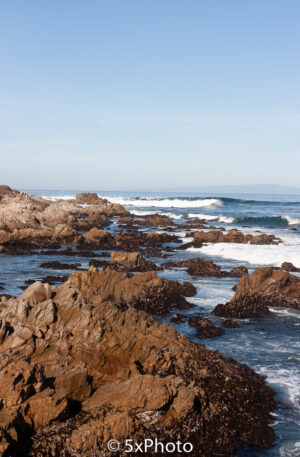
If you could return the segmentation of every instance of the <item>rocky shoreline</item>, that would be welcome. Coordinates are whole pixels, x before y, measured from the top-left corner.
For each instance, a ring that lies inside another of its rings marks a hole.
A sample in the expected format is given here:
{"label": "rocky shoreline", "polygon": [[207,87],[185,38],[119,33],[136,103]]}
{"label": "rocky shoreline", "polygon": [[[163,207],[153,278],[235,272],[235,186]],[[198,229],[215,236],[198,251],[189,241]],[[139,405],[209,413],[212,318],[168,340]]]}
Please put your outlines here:
{"label": "rocky shoreline", "polygon": [[[249,275],[244,265],[225,272],[219,266],[200,258],[177,262],[154,263],[150,257],[166,257],[176,250],[211,242],[277,244],[281,241],[272,235],[245,235],[236,230],[226,232],[197,219],[178,225],[168,216],[133,216],[122,206],[110,203],[94,194],[78,194],[75,200],[52,202],[7,188],[0,191],[0,255],[52,255],[51,268],[80,270],[59,280],[54,275],[35,283],[29,277],[24,292],[17,298],[0,295],[0,349],[1,353],[0,452],[4,457],[79,455],[110,455],[105,443],[113,438],[123,442],[128,438],[137,440],[156,437],[162,441],[190,441],[194,448],[190,456],[212,457],[216,455],[229,456],[235,450],[244,446],[269,447],[275,438],[270,426],[275,405],[273,391],[265,385],[263,379],[249,368],[191,341],[167,324],[158,324],[150,315],[161,315],[193,306],[187,299],[197,293],[192,283],[164,279],[157,274],[164,269],[184,268],[190,276],[240,277],[233,299],[225,305],[217,305],[212,314],[225,318],[223,328],[239,328],[238,323],[233,320],[268,315],[271,307],[281,306],[300,309],[300,279],[292,274],[293,266],[287,265],[281,269],[261,268]],[[195,314],[187,323],[198,331],[199,338],[221,337],[226,330]],[[90,269],[82,271],[78,263],[60,264],[54,257],[62,253],[71,257],[84,256],[89,260]],[[185,229],[193,241],[186,244],[176,232]],[[107,252],[107,260],[97,260],[100,251]],[[184,320],[186,316],[177,313],[174,323]],[[119,230],[113,233],[108,229],[114,222]],[[132,455],[121,450],[113,455]]]}

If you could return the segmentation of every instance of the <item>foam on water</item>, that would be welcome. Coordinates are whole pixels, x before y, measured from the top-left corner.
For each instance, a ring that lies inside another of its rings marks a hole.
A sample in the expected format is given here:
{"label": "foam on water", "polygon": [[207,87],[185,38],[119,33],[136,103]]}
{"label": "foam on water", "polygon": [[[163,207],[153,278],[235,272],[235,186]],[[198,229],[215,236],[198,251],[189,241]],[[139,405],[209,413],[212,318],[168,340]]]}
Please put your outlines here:
{"label": "foam on water", "polygon": [[283,219],[287,220],[289,225],[299,225],[300,223],[300,219],[291,217],[287,215],[282,217],[284,218]]}
{"label": "foam on water", "polygon": [[190,247],[188,250],[211,256],[215,256],[249,263],[254,265],[275,266],[280,267],[283,262],[291,262],[298,268],[300,268],[300,244],[294,244],[288,245],[284,243],[277,245],[257,245],[233,243],[212,243],[199,248]]}
{"label": "foam on water", "polygon": [[195,218],[204,219],[210,221],[216,221],[226,223],[233,223],[235,220],[235,218],[231,217],[223,216],[222,214],[218,215],[211,215],[195,213],[189,213],[188,216],[190,218]]}
{"label": "foam on water", "polygon": [[300,373],[299,369],[290,367],[288,369],[278,366],[273,368],[267,367],[260,367],[257,371],[262,375],[266,377],[269,383],[277,392],[279,388],[279,393],[282,401],[286,403],[294,408],[300,409],[300,393],[299,389],[300,383]]}
{"label": "foam on water", "polygon": [[221,200],[213,198],[193,199],[182,199],[176,198],[172,199],[168,198],[157,198],[149,197],[133,198],[118,196],[120,197],[104,196],[99,195],[99,197],[104,198],[113,203],[117,203],[126,206],[132,206],[144,208],[147,207],[170,208],[190,208],[213,207],[220,206],[223,204]]}
{"label": "foam on water", "polygon": [[152,210],[147,211],[138,209],[134,209],[133,211],[131,208],[130,212],[131,214],[139,216],[144,216],[157,214],[170,217],[170,218],[177,219],[181,219],[182,217],[182,215],[169,212],[165,212]]}

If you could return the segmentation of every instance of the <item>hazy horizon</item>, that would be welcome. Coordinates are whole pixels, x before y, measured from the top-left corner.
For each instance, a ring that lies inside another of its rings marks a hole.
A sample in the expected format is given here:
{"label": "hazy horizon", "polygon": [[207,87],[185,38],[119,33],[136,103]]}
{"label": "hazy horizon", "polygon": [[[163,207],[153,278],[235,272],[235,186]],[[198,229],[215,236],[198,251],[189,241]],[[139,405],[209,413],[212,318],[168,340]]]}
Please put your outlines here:
{"label": "hazy horizon", "polygon": [[244,194],[263,195],[261,194],[270,195],[292,195],[296,196],[300,195],[300,188],[270,184],[263,184],[258,186],[254,185],[218,186],[220,185],[212,186],[184,187],[172,188],[174,187],[166,188],[114,188],[84,188],[80,187],[76,188],[37,188],[33,187],[29,188],[17,188],[18,190],[26,192],[35,191],[44,191],[49,192],[53,191],[60,192],[76,192],[80,191],[85,192],[111,192],[118,193],[116,192],[124,193],[128,192],[137,193],[171,193],[178,194],[182,193],[215,195],[218,194],[237,194],[241,195]]}
{"label": "hazy horizon", "polygon": [[0,76],[0,182],[19,188],[120,189],[187,187],[218,185],[239,185],[244,182],[254,186],[268,181],[292,187],[299,186],[300,152],[300,62],[298,58],[300,5],[296,0],[255,2],[241,2],[237,0],[203,2],[194,0],[183,2],[154,0],[150,3],[131,0],[127,2],[92,0],[87,4],[76,0],[41,2],[34,0],[9,2],[5,0],[0,4],[0,48],[2,68]]}

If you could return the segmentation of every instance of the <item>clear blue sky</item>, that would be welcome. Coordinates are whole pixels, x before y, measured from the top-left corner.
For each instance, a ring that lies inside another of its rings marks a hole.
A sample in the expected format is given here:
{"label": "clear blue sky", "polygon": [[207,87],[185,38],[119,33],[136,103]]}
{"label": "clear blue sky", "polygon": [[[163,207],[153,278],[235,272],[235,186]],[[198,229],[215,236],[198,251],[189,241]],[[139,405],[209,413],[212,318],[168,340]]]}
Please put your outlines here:
{"label": "clear blue sky", "polygon": [[119,189],[177,187],[216,184],[273,183],[295,186],[299,185],[300,155],[300,0],[185,0],[50,0],[2,0],[0,4],[0,181],[18,188]]}

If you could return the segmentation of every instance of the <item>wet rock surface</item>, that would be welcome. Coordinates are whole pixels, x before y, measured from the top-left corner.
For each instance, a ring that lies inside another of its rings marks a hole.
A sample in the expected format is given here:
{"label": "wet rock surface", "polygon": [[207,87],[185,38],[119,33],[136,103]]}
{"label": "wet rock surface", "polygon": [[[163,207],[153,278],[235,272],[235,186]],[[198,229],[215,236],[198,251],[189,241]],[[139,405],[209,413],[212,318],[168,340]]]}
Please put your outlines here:
{"label": "wet rock surface", "polygon": [[133,276],[110,270],[99,271],[93,268],[85,272],[75,272],[62,286],[56,287],[34,282],[19,298],[0,302],[0,379],[1,383],[0,402],[0,451],[3,456],[21,457],[32,456],[39,457],[98,453],[103,456],[109,455],[106,446],[108,440],[114,438],[122,442],[129,437],[137,441],[146,436],[156,437],[165,442],[181,440],[195,445],[191,456],[212,457],[217,454],[227,454],[244,445],[269,446],[274,438],[270,413],[275,406],[272,390],[265,385],[261,377],[245,366],[241,366],[231,359],[222,357],[220,353],[206,350],[204,346],[193,343],[166,324],[159,324],[145,313],[134,308],[142,297],[155,300],[153,289],[166,291],[170,287],[153,273],[141,273]]}
{"label": "wet rock surface", "polygon": [[224,333],[224,329],[214,326],[210,320],[206,318],[196,316],[188,319],[188,324],[191,326],[196,328],[198,337],[202,339],[211,338],[223,335]]}
{"label": "wet rock surface", "polygon": [[196,276],[213,276],[220,277],[222,274],[221,267],[211,262],[199,257],[188,260],[176,263],[170,262],[162,264],[163,267],[168,268],[180,267],[181,268],[187,268],[187,272],[191,275]]}

